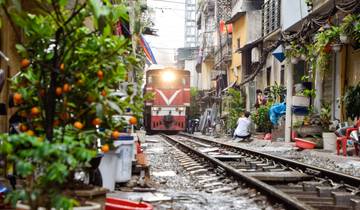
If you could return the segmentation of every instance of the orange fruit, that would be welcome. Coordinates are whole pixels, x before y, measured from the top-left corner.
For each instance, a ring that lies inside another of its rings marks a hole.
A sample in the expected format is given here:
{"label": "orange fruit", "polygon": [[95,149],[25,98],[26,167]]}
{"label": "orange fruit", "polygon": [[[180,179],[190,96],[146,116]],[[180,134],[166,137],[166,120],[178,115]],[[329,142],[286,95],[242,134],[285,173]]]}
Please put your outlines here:
{"label": "orange fruit", "polygon": [[101,151],[105,153],[109,152],[110,149],[108,144],[103,144],[105,145],[101,146]]}
{"label": "orange fruit", "polygon": [[23,69],[28,67],[30,64],[30,60],[25,58],[26,59],[22,59],[21,62],[21,68],[23,68]]}
{"label": "orange fruit", "polygon": [[40,114],[40,109],[37,107],[33,107],[31,110],[31,114],[33,115],[37,115]]}
{"label": "orange fruit", "polygon": [[78,86],[79,85],[83,85],[84,84],[84,80],[80,79],[77,81]]}
{"label": "orange fruit", "polygon": [[30,136],[34,136],[35,135],[34,131],[30,130],[29,130],[25,132],[27,133],[26,134]]}
{"label": "orange fruit", "polygon": [[56,94],[57,96],[61,96],[63,91],[61,87],[57,87],[56,90]]}
{"label": "orange fruit", "polygon": [[55,119],[53,122],[53,126],[55,126],[55,127],[60,125],[60,120],[59,119]]}
{"label": "orange fruit", "polygon": [[100,125],[102,122],[100,118],[95,118],[94,120],[93,118],[92,124],[95,126]]}
{"label": "orange fruit", "polygon": [[60,115],[60,119],[65,120],[69,119],[70,116],[69,113],[65,113],[67,112],[63,113]]}
{"label": "orange fruit", "polygon": [[13,97],[13,100],[15,104],[21,104],[22,102],[22,94],[18,93],[15,93]]}
{"label": "orange fruit", "polygon": [[63,71],[64,71],[65,65],[64,67],[64,63],[63,62],[60,66],[60,70]]}
{"label": "orange fruit", "polygon": [[19,114],[21,117],[27,117],[28,116],[26,112],[27,111],[20,111]]}
{"label": "orange fruit", "polygon": [[24,124],[20,124],[19,128],[21,132],[24,132],[28,130],[28,127]]}
{"label": "orange fruit", "polygon": [[117,131],[113,131],[111,135],[113,139],[118,139],[120,137],[120,133]]}
{"label": "orange fruit", "polygon": [[71,86],[70,85],[66,83],[67,84],[64,84],[63,88],[63,92],[66,93],[71,91]]}
{"label": "orange fruit", "polygon": [[74,123],[74,127],[80,130],[85,126],[81,123],[82,122],[77,121]]}
{"label": "orange fruit", "polygon": [[101,79],[102,81],[104,74],[102,70],[99,70],[97,73],[97,75],[100,81]]}
{"label": "orange fruit", "polygon": [[107,94],[105,90],[102,90],[101,94],[104,98]]}
{"label": "orange fruit", "polygon": [[136,125],[137,123],[137,118],[133,116],[131,118],[130,116],[129,123],[132,125]]}

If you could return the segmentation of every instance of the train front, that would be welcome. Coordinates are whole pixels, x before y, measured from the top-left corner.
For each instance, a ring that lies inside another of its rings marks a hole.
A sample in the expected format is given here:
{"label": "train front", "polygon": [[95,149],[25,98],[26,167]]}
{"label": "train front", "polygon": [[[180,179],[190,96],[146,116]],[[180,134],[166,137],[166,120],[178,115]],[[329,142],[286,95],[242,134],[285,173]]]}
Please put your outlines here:
{"label": "train front", "polygon": [[152,70],[148,70],[147,75],[146,92],[152,92],[154,96],[153,101],[146,101],[145,118],[146,127],[149,132],[163,131],[161,132],[175,132],[184,131],[186,128],[186,118],[187,110],[190,105],[190,75],[189,71],[172,69],[173,68],[163,68],[165,69]]}

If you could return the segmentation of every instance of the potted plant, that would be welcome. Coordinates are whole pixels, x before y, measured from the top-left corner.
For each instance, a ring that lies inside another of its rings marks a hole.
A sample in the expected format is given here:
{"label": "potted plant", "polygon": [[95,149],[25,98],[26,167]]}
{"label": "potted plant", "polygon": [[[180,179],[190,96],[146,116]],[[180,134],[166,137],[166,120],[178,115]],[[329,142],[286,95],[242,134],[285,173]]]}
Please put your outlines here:
{"label": "potted plant", "polygon": [[351,119],[353,120],[356,119],[360,119],[360,83],[354,86],[350,86],[347,90],[344,97],[344,103],[346,111],[346,116]]}
{"label": "potted plant", "polygon": [[[113,147],[113,140],[118,137],[126,122],[114,120],[112,115],[122,115],[130,108],[133,115],[138,116],[142,113],[143,96],[137,95],[141,91],[128,90],[141,87],[142,75],[135,73],[142,70],[143,64],[141,57],[136,55],[131,45],[130,38],[113,34],[113,26],[122,21],[128,21],[127,8],[125,4],[103,4],[98,1],[77,1],[69,6],[66,0],[55,0],[50,3],[43,2],[39,3],[35,14],[23,11],[19,8],[11,11],[11,15],[7,18],[24,31],[24,41],[15,46],[22,59],[20,63],[21,69],[18,74],[10,80],[13,102],[17,109],[16,114],[22,119],[19,128],[22,134],[12,136],[2,135],[1,151],[6,154],[15,165],[17,175],[24,180],[24,188],[16,189],[7,196],[7,200],[15,204],[19,202],[25,204],[32,210],[36,210],[40,207],[62,209],[69,209],[83,203],[76,200],[75,189],[88,188],[74,179],[75,172],[89,165],[91,160],[99,150],[97,141],[101,138],[102,152],[106,152]],[[140,82],[127,90],[122,90],[130,94],[120,96],[116,91],[123,83],[133,81]],[[10,14],[6,7],[15,8],[11,3],[6,4],[1,1],[5,14]],[[98,127],[102,128],[103,132],[98,132]],[[127,75],[137,75],[132,77],[127,78]]]}
{"label": "potted plant", "polygon": [[334,132],[332,131],[330,131],[331,119],[331,111],[330,104],[328,103],[323,103],[323,105],[320,112],[320,119],[321,125],[323,129],[322,138],[323,136],[323,146],[325,150],[329,150],[334,151],[336,150],[336,136]]}
{"label": "potted plant", "polygon": [[291,42],[290,44],[290,48],[289,46],[287,51],[286,49],[285,55],[286,53],[286,57],[289,57],[292,64],[297,64],[299,61],[301,54],[302,54],[300,49],[301,49],[295,42]]}
{"label": "potted plant", "polygon": [[251,116],[251,118],[256,125],[257,127],[257,131],[259,132],[263,132],[267,133],[271,132],[272,127],[272,123],[271,123],[269,114],[269,110],[272,104],[268,103],[265,105],[261,105]]}
{"label": "potted plant", "polygon": [[340,39],[341,43],[347,44],[350,43],[352,33],[354,32],[355,23],[359,20],[359,15],[355,14],[349,14],[343,18],[343,22],[340,25]]}

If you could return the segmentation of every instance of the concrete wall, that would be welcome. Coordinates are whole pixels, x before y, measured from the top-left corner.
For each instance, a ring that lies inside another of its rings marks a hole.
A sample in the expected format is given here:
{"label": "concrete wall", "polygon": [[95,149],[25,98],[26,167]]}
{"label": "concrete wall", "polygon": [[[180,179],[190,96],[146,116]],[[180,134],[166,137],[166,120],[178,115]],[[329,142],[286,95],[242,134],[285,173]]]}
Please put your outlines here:
{"label": "concrete wall", "polygon": [[281,18],[282,30],[286,30],[291,26],[298,22],[303,18],[307,16],[308,12],[307,11],[307,7],[305,3],[305,0],[282,0],[281,3]]}
{"label": "concrete wall", "polygon": [[262,18],[261,14],[261,10],[254,10],[252,11],[248,11],[246,14],[246,23],[248,27],[246,29],[246,44],[253,42],[257,40],[262,36],[261,32]]}
{"label": "concrete wall", "polygon": [[201,87],[200,84],[197,84],[200,82],[199,75],[196,71],[196,66],[197,60],[195,59],[193,60],[185,60],[185,69],[190,71],[190,85],[191,87],[195,87],[199,88]]}

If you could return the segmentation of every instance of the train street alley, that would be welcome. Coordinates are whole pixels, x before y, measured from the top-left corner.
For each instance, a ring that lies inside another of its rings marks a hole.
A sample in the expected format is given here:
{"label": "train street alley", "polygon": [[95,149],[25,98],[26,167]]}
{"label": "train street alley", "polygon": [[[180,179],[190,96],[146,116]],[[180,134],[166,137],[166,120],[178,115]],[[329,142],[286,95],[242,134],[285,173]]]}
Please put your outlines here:
{"label": "train street alley", "polygon": [[[149,169],[149,176],[143,184],[141,180],[141,175],[134,175],[131,181],[125,185],[118,185],[115,191],[108,195],[124,199],[149,202],[157,209],[294,209],[358,209],[358,197],[352,193],[357,191],[357,183],[360,183],[356,170],[356,161],[333,155],[326,155],[321,152],[300,151],[294,145],[274,143],[265,140],[255,139],[251,142],[239,143],[227,137],[217,138],[201,135],[200,133],[192,134],[181,133],[177,135],[167,135],[163,134],[147,135],[145,141],[142,145]],[[343,183],[345,188],[347,190],[342,190]]]}

